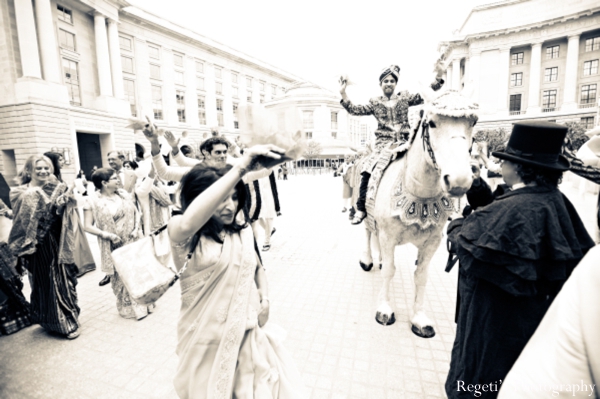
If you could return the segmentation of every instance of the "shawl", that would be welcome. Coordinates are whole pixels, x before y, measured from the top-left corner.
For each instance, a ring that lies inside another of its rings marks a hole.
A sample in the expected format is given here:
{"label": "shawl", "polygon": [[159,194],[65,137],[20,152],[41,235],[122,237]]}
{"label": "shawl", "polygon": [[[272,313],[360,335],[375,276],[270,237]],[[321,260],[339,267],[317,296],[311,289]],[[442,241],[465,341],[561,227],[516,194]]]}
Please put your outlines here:
{"label": "shawl", "polygon": [[76,212],[74,199],[68,192],[67,184],[56,181],[50,181],[41,187],[20,186],[12,190],[10,196],[14,214],[13,226],[9,236],[9,246],[12,253],[18,257],[35,253],[37,244],[48,232],[56,217],[63,216],[63,223],[59,245],[59,263],[66,264],[74,263],[74,245],[73,212]]}
{"label": "shawl", "polygon": [[456,244],[462,272],[487,280],[515,296],[530,296],[538,294],[539,282],[564,282],[584,255],[594,244],[572,204],[558,189],[538,186],[523,188],[500,195],[495,201],[470,215],[462,222],[450,224],[448,234],[449,240]]}

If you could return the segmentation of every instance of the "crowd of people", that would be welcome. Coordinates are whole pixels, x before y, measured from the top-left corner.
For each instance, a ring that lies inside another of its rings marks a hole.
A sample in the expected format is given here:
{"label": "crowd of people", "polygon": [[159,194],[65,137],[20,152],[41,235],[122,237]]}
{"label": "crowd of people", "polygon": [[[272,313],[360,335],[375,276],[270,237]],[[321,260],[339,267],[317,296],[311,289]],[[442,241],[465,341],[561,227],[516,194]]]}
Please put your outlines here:
{"label": "crowd of people", "polygon": [[[10,191],[10,204],[0,203],[1,220],[13,219],[10,231],[0,244],[0,290],[7,299],[3,304],[0,334],[10,334],[33,323],[71,340],[80,335],[77,277],[96,268],[84,232],[97,236],[104,276],[99,285],[111,284],[120,316],[140,320],[153,311],[155,304],[136,304],[116,270],[110,253],[167,225],[174,265],[181,273],[181,313],[177,327],[179,364],[174,383],[180,398],[248,397],[303,398],[303,387],[294,363],[276,336],[264,328],[269,318],[269,290],[260,252],[270,250],[275,220],[281,212],[276,180],[286,180],[285,150],[270,144],[240,148],[218,134],[207,139],[196,149],[148,121],[143,130],[151,150],[148,158],[141,152],[133,162],[115,150],[107,154],[109,168],[94,169],[89,182],[82,170],[71,184],[61,181],[62,155],[51,153],[29,157],[18,177],[19,185]],[[597,264],[598,253],[575,208],[558,188],[564,171],[571,170],[600,184],[600,170],[585,165],[563,149],[567,131],[562,125],[541,122],[516,124],[504,149],[474,160],[473,185],[466,195],[468,206],[454,215],[447,228],[451,251],[458,260],[457,331],[445,388],[449,398],[472,397],[475,389],[480,397],[537,397],[523,385],[561,382],[560,372],[591,385],[600,378],[598,335],[598,302],[587,304],[582,292],[597,297],[597,287],[589,284],[600,279]],[[341,80],[342,104],[351,114],[374,115],[379,123],[374,153],[346,158],[334,173],[342,178],[342,212],[348,211],[354,225],[365,219],[365,190],[378,155],[388,143],[405,141],[407,107],[423,101],[418,95],[394,95],[400,68],[393,66],[384,70],[379,79],[384,95],[365,106],[351,104],[345,93],[346,82]],[[502,177],[503,183],[480,176],[482,158],[489,170]],[[28,275],[31,289],[30,303],[23,297],[21,276]],[[170,147],[170,164],[166,162],[160,137],[162,133]],[[177,196],[170,195],[171,182],[177,185]],[[550,344],[560,343],[559,350],[546,351]],[[444,84],[437,73],[434,90]]]}

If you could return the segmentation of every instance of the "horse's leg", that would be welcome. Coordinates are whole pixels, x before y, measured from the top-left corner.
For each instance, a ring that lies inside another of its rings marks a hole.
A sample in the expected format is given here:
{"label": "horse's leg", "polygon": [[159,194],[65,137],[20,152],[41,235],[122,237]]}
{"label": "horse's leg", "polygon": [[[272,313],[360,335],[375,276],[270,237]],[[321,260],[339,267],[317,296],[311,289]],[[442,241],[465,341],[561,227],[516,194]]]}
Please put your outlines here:
{"label": "horse's leg", "polygon": [[427,316],[424,311],[424,300],[425,290],[428,278],[428,270],[430,262],[438,247],[441,241],[442,235],[441,234],[431,237],[418,251],[418,255],[417,266],[414,274],[415,290],[415,299],[413,313],[411,320],[412,325],[411,329],[414,334],[423,338],[430,338],[435,335],[435,331],[432,325],[432,321]]}
{"label": "horse's leg", "polygon": [[382,256],[382,270],[383,284],[379,296],[379,305],[376,312],[376,320],[379,324],[386,325],[392,325],[395,321],[394,308],[395,308],[393,300],[390,296],[390,285],[393,279],[396,270],[394,262],[394,253],[396,245],[396,241],[392,238],[388,237],[384,232],[379,231],[378,237],[379,241],[380,253]]}
{"label": "horse's leg", "polygon": [[363,253],[359,259],[359,263],[362,269],[367,272],[371,270],[373,266],[373,261],[371,253],[371,238],[372,234],[364,225],[364,229],[366,236],[365,245],[365,249]]}
{"label": "horse's leg", "polygon": [[381,271],[382,267],[382,259],[380,246],[379,239],[378,235],[376,233],[372,233],[371,236],[371,240],[370,244],[373,252],[372,254],[372,258],[374,263],[379,265],[379,268]]}

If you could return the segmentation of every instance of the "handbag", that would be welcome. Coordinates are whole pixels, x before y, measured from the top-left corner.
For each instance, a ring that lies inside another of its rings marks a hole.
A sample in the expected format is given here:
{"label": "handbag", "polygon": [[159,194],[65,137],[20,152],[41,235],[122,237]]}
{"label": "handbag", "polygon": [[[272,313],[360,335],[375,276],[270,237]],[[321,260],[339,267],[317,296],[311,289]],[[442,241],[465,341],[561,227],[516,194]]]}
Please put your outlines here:
{"label": "handbag", "polygon": [[154,303],[176,282],[185,271],[188,263],[192,256],[196,245],[192,245],[191,249],[182,268],[176,273],[171,254],[170,245],[166,224],[153,232],[148,236],[114,250],[111,254],[116,271],[127,289],[131,298],[137,303],[147,305]]}

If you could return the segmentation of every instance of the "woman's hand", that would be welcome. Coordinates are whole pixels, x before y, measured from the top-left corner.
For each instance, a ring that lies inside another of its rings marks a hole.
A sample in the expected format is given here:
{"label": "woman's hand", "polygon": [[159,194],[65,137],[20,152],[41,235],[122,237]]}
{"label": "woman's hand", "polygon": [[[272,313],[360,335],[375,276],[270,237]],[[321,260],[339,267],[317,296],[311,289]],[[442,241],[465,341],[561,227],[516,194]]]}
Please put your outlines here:
{"label": "woman's hand", "polygon": [[167,141],[167,142],[172,149],[178,149],[180,139],[176,138],[172,132],[170,131],[165,131],[164,136]]}
{"label": "woman's hand", "polygon": [[264,298],[261,302],[261,310],[259,314],[258,315],[258,323],[261,328],[267,323],[269,316],[269,306],[270,304],[268,299]]}
{"label": "woman's hand", "polygon": [[286,161],[283,157],[285,150],[272,144],[267,145],[257,145],[245,150],[244,154],[240,163],[241,168],[247,171],[252,171],[270,168]]}
{"label": "woman's hand", "polygon": [[148,116],[146,116],[148,123],[142,131],[146,138],[152,143],[153,142],[157,142],[158,144],[158,130],[157,126],[152,123]]}
{"label": "woman's hand", "polygon": [[341,76],[339,80],[340,87],[339,91],[343,98],[346,94],[346,90],[348,82],[346,78],[343,76]]}
{"label": "woman's hand", "polygon": [[110,233],[107,233],[104,238],[108,239],[110,241],[114,244],[119,244],[121,241],[120,237],[118,235]]}

